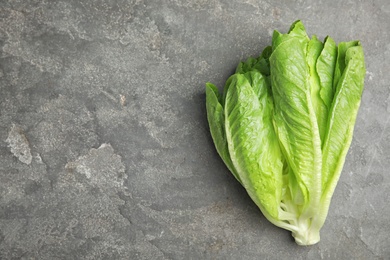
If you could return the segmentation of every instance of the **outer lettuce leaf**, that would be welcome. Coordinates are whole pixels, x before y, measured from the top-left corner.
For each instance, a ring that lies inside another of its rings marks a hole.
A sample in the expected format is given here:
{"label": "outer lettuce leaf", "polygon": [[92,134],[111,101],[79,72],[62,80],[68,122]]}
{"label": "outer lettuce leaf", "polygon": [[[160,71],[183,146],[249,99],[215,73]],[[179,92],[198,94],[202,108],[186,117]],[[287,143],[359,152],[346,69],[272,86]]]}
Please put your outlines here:
{"label": "outer lettuce leaf", "polygon": [[349,42],[343,42],[339,43],[338,48],[336,65],[335,66],[334,76],[333,83],[333,91],[335,92],[338,85],[338,82],[346,66],[346,52],[349,48],[357,45],[359,41],[351,41]]}
{"label": "outer lettuce leaf", "polygon": [[312,72],[312,75],[318,75],[318,83],[320,87],[319,91],[319,95],[321,102],[319,102],[321,105],[321,115],[317,115],[317,117],[322,145],[323,148],[324,140],[325,136],[328,130],[328,121],[329,113],[333,99],[334,92],[333,85],[333,78],[336,64],[337,54],[337,48],[335,43],[333,39],[329,37],[326,37],[321,53],[316,61],[315,72]]}
{"label": "outer lettuce leaf", "polygon": [[[317,60],[316,67],[316,71],[319,78],[319,82],[321,87],[320,92],[320,96],[324,104],[326,105],[328,114],[330,109],[333,98],[334,93],[333,88],[333,80],[337,55],[337,49],[336,45],[334,41],[331,37],[326,37],[322,51],[320,55]],[[328,115],[323,116],[327,119]]]}
{"label": "outer lettuce leaf", "polygon": [[[274,131],[271,123],[273,107],[265,84],[265,80],[257,79],[263,76],[257,72],[250,72],[250,75],[236,74],[232,77],[231,84],[226,95],[225,105],[224,109],[225,115],[225,127],[230,156],[234,166],[236,168],[243,185],[252,199],[259,207],[267,217],[277,220],[279,217],[279,203],[281,199],[282,175],[283,166],[282,157]],[[262,84],[252,86],[250,82],[262,82]]]}
{"label": "outer lettuce leaf", "polygon": [[241,181],[232,163],[229,152],[228,148],[228,144],[226,138],[225,130],[224,115],[223,108],[219,101],[220,97],[217,89],[212,83],[206,83],[206,107],[208,120],[211,134],[218,153],[223,160],[225,164],[228,168],[233,174],[236,179],[241,183]]}
{"label": "outer lettuce leaf", "polygon": [[272,91],[274,97],[275,107],[275,126],[279,140],[290,169],[290,190],[292,199],[295,204],[302,205],[302,212],[303,218],[310,218],[316,211],[321,194],[321,166],[322,162],[321,151],[321,143],[315,111],[311,101],[310,71],[306,60],[308,39],[302,31],[302,27],[300,23],[295,23],[288,35],[274,36],[273,48],[273,52],[270,58]]}
{"label": "outer lettuce leaf", "polygon": [[322,51],[324,46],[322,42],[318,40],[316,36],[313,36],[311,40],[309,41],[307,55],[306,59],[309,67],[310,78],[311,100],[316,116],[321,140],[323,140],[326,131],[327,117],[327,109],[326,105],[320,95],[321,87],[319,75],[317,73],[317,61]]}
{"label": "outer lettuce leaf", "polygon": [[271,46],[267,46],[263,51],[261,55],[257,58],[251,58],[253,57],[248,58],[246,62],[240,62],[236,69],[236,73],[240,73],[241,74],[254,70],[259,72],[266,76],[269,76],[270,72],[269,65],[269,58],[272,53],[272,48]]}
{"label": "outer lettuce leaf", "polygon": [[343,53],[338,56],[346,57],[342,63],[344,65],[338,68],[344,68],[337,84],[336,91],[330,112],[328,130],[324,143],[323,152],[323,160],[322,177],[323,187],[321,205],[322,209],[319,215],[321,227],[325,220],[333,193],[340,176],[345,160],[349,148],[352,140],[353,132],[357,114],[360,105],[361,97],[364,85],[365,67],[363,49],[359,42],[356,41],[344,44],[349,46],[346,50],[342,49]]}
{"label": "outer lettuce leaf", "polygon": [[301,21],[298,20],[292,24],[288,33],[289,34],[283,34],[275,30],[273,34],[272,41],[272,51],[274,52],[281,43],[285,43],[293,39],[298,41],[302,44],[306,44],[309,40],[309,38],[307,34],[304,26]]}
{"label": "outer lettuce leaf", "polygon": [[357,114],[359,108],[364,84],[365,69],[363,49],[359,42],[354,42],[353,46],[349,43],[350,47],[344,51],[346,53],[339,55],[345,57],[344,62],[345,66],[338,83],[330,112],[327,135],[324,141],[323,155],[324,161],[322,177],[323,177],[324,189],[327,189],[329,185],[334,179],[335,170],[339,168],[341,170],[344,160],[352,139],[353,131]]}

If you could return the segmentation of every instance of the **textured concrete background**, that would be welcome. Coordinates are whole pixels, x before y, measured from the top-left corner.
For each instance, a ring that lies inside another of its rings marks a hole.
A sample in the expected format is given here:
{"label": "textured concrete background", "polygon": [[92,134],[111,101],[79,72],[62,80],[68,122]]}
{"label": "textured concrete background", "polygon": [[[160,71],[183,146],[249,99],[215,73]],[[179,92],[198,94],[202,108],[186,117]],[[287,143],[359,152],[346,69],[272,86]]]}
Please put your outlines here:
{"label": "textured concrete background", "polygon": [[[102,1],[0,0],[0,259],[389,259],[390,255],[390,133],[389,129],[390,97],[390,4],[388,0],[346,1],[299,1],[157,0]],[[298,247],[289,233],[272,225],[265,219],[240,186],[228,172],[214,149],[208,130],[205,111],[204,83],[208,80],[221,86],[239,61],[258,54],[270,42],[273,28],[285,32],[295,19],[302,19],[310,35],[316,33],[321,39],[329,34],[337,41],[360,39],[365,47],[367,67],[366,86],[352,144],[342,176],[335,193],[327,221],[322,231],[320,244],[309,247]]]}

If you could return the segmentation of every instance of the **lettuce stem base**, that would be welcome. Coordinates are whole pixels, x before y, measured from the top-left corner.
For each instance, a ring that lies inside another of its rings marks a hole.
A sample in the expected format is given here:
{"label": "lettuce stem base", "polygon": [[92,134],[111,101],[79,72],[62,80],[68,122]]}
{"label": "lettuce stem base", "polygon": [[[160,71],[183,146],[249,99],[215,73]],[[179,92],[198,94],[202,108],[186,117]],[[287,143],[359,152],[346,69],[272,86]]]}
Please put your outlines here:
{"label": "lettuce stem base", "polygon": [[299,225],[297,231],[292,231],[292,235],[295,239],[295,242],[299,245],[305,246],[317,244],[320,240],[320,229],[316,228],[315,226],[311,225],[311,220],[309,219],[303,223],[299,223]]}

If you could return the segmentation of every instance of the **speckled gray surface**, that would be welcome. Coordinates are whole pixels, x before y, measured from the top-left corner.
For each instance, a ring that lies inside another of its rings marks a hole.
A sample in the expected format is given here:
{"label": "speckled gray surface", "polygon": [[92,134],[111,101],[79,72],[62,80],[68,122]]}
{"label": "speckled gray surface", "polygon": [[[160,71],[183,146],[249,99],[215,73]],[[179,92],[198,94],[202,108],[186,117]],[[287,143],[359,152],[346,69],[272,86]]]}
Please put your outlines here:
{"label": "speckled gray surface", "polygon": [[[390,4],[389,0],[353,1],[229,1],[219,0],[97,1],[1,0],[0,8],[0,259],[390,259],[390,133],[389,129],[390,107]],[[299,247],[293,241],[289,233],[268,223],[240,186],[228,172],[214,149],[208,130],[205,114],[204,82],[209,81],[221,85],[240,60],[259,53],[270,42],[273,29],[287,31],[291,23],[298,18],[302,19],[309,33],[324,37],[329,34],[337,41],[360,39],[365,48],[367,68],[366,84],[353,141],[342,176],[335,193],[327,221],[321,232],[321,243],[310,247]]]}

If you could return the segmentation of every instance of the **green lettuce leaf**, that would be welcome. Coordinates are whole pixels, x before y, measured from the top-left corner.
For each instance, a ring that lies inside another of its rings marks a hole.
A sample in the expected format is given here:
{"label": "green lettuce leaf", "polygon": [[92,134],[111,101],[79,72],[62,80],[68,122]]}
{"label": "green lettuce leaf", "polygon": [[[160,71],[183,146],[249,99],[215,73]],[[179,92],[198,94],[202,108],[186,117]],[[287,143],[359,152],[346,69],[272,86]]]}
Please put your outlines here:
{"label": "green lettuce leaf", "polygon": [[[226,136],[228,141],[229,152],[234,166],[237,170],[239,176],[249,195],[253,200],[261,209],[272,217],[278,220],[278,203],[281,197],[282,177],[282,170],[283,166],[281,154],[275,134],[274,130],[271,123],[273,106],[269,96],[265,81],[259,72],[250,72],[247,75],[241,74],[234,75],[227,93],[224,107]],[[251,85],[254,81],[259,84]]]}
{"label": "green lettuce leaf", "polygon": [[325,138],[323,150],[323,157],[322,180],[323,185],[322,190],[321,211],[319,215],[321,227],[325,220],[328,210],[331,198],[340,176],[345,160],[349,148],[352,140],[355,122],[360,104],[364,85],[365,69],[364,55],[362,46],[357,41],[352,44],[348,44],[350,47],[345,50],[344,61],[345,66],[338,81],[335,94],[330,111],[327,134]]}
{"label": "green lettuce leaf", "polygon": [[220,103],[220,96],[218,90],[214,84],[208,83],[206,85],[206,107],[208,120],[211,134],[218,153],[228,168],[233,174],[236,179],[241,183],[241,181],[232,163],[228,149],[228,145],[225,132],[223,107]]}
{"label": "green lettuce leaf", "polygon": [[334,93],[333,88],[333,82],[335,67],[337,56],[337,47],[333,39],[329,37],[326,37],[323,48],[320,55],[317,60],[316,65],[316,71],[319,78],[320,88],[320,96],[327,109],[327,114],[323,116],[327,119],[333,98]]}
{"label": "green lettuce leaf", "polygon": [[273,52],[270,58],[272,90],[275,102],[275,125],[279,140],[290,169],[291,182],[290,189],[292,200],[297,204],[302,206],[302,214],[311,215],[311,212],[316,210],[315,206],[320,198],[321,186],[321,143],[315,111],[311,99],[310,68],[306,59],[309,40],[306,36],[302,35],[302,26],[297,22],[288,35],[276,38],[276,47],[273,46]]}

